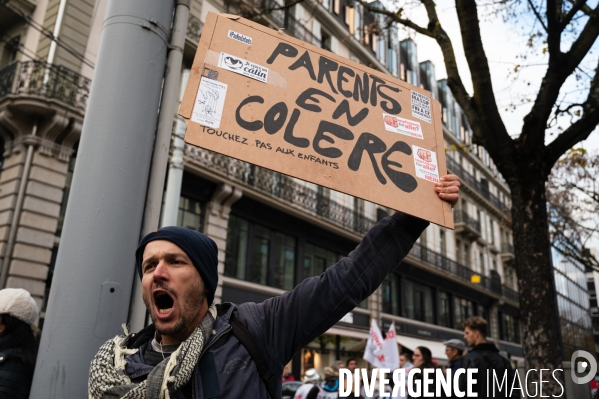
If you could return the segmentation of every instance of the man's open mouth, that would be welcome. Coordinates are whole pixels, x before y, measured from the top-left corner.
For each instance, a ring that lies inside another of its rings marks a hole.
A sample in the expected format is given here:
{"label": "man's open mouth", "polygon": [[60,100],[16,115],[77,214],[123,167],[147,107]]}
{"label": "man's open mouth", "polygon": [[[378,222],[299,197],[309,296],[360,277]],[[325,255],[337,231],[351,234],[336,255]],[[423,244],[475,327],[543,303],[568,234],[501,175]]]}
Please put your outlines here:
{"label": "man's open mouth", "polygon": [[167,315],[172,309],[174,305],[174,300],[172,296],[167,291],[158,290],[153,292],[153,299],[159,314]]}

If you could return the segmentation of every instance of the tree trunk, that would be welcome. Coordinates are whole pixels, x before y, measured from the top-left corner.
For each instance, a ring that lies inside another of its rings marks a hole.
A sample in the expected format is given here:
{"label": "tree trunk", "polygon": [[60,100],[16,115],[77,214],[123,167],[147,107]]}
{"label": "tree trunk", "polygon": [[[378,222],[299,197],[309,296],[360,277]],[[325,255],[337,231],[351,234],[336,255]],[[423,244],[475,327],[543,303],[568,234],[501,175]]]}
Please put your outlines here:
{"label": "tree trunk", "polygon": [[[548,177],[541,167],[542,162],[528,161],[520,163],[520,175],[508,179],[511,190],[512,202],[512,223],[520,303],[520,318],[524,333],[522,341],[523,349],[526,356],[526,370],[538,370],[529,374],[528,383],[528,393],[533,397],[560,395],[563,389],[552,376],[553,371],[562,368],[563,351],[560,322],[554,280],[554,274],[551,257],[547,215],[545,185]],[[555,372],[555,376],[565,389],[563,372]],[[550,369],[543,372],[542,394],[539,389],[541,379],[538,372],[541,369]],[[522,384],[527,384],[523,379]]]}

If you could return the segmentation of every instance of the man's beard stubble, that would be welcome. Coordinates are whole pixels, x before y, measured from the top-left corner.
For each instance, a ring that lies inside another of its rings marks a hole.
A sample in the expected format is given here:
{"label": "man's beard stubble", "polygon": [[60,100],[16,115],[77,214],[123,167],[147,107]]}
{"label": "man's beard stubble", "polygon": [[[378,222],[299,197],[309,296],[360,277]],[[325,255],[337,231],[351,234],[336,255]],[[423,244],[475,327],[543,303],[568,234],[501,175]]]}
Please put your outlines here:
{"label": "man's beard stubble", "polygon": [[[161,335],[171,336],[179,333],[186,329],[192,321],[197,312],[190,312],[189,318],[184,310],[199,309],[205,298],[205,290],[202,279],[192,288],[192,290],[178,307],[179,307],[179,319],[172,328],[161,328],[158,326],[156,318],[152,310],[153,308],[152,304],[146,296],[142,295],[143,301],[150,315],[157,332]],[[168,292],[173,298],[174,302],[178,302],[179,296],[175,291],[168,287],[166,283],[159,281],[152,286],[152,291],[157,288],[160,288]]]}

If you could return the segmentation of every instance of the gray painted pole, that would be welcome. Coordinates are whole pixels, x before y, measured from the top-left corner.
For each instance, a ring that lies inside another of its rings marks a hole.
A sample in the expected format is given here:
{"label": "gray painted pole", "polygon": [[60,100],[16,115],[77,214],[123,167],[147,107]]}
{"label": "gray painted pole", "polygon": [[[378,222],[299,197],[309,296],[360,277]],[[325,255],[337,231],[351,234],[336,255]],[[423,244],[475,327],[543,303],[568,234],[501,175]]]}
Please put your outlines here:
{"label": "gray painted pole", "polygon": [[[150,232],[158,228],[162,203],[172,130],[176,111],[181,73],[185,40],[190,9],[190,0],[177,0],[176,8],[170,42],[171,47],[168,54],[166,72],[164,80],[157,131],[154,146],[147,193],[140,239]],[[145,326],[146,308],[141,296],[141,281],[135,278],[132,293],[128,323],[132,331],[139,331]]]}
{"label": "gray painted pole", "polygon": [[86,397],[90,361],[102,343],[122,332],[119,326],[127,320],[133,277],[134,253],[141,231],[162,83],[164,75],[169,32],[173,16],[174,0],[110,0],[107,11],[89,100],[65,219],[30,398],[44,398],[57,399]]}
{"label": "gray painted pole", "polygon": [[[179,208],[184,168],[184,147],[185,149],[184,137],[186,130],[186,126],[182,117],[178,115],[173,139],[172,150],[172,155],[169,164],[167,184],[165,195],[164,205],[162,213],[161,227],[166,226],[177,225]],[[185,70],[182,77],[179,101],[182,101],[183,96],[187,83],[190,74],[190,70]]]}

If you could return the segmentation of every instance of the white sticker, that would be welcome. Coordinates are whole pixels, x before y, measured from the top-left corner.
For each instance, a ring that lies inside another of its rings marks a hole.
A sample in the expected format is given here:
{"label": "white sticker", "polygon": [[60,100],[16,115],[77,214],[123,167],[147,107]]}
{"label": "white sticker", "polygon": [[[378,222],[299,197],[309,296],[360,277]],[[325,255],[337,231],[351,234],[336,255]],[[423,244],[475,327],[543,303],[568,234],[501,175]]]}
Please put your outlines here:
{"label": "white sticker", "polygon": [[431,115],[430,98],[414,91],[411,91],[412,112],[412,116],[425,121],[431,124]]}
{"label": "white sticker", "polygon": [[422,179],[436,183],[440,182],[436,153],[432,151],[413,145],[412,146],[414,159],[416,172],[416,176]]}
{"label": "white sticker", "polygon": [[424,139],[420,123],[396,116],[383,113],[384,123],[386,130],[401,134],[420,139]]}
{"label": "white sticker", "polygon": [[222,52],[221,53],[219,60],[218,66],[225,69],[260,81],[266,83],[268,76],[268,68],[253,63],[238,57]]}
{"label": "white sticker", "polygon": [[228,33],[228,37],[235,40],[239,41],[248,45],[252,45],[252,38],[239,33],[231,30],[229,30]]}
{"label": "white sticker", "polygon": [[191,121],[214,128],[219,128],[221,120],[228,85],[205,77],[202,77],[191,117]]}

